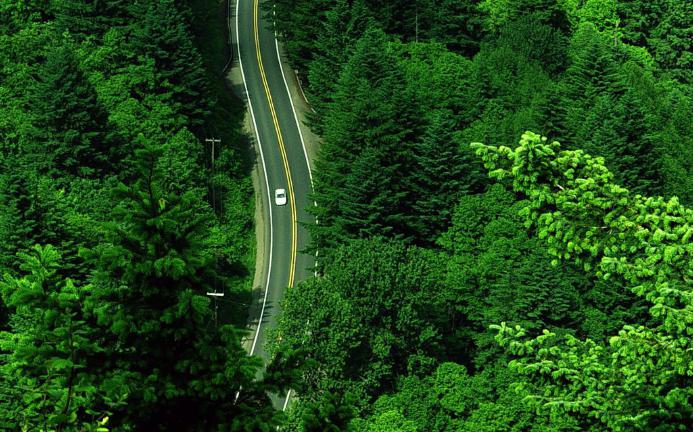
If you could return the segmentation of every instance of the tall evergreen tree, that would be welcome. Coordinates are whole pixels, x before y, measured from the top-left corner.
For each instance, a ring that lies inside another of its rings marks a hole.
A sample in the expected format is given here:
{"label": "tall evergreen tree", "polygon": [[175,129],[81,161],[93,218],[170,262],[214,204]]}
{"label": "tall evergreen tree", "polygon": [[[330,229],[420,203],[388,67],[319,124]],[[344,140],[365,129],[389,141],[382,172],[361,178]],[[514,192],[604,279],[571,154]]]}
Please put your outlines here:
{"label": "tall evergreen tree", "polygon": [[[402,235],[408,232],[411,221],[401,220],[404,210],[399,204],[408,193],[403,179],[411,173],[411,147],[422,121],[417,107],[408,95],[401,70],[384,33],[380,30],[371,27],[363,36],[356,45],[353,55],[340,76],[325,124],[325,141],[318,158],[315,179],[315,197],[319,205],[314,210],[321,223],[313,228],[318,245],[334,245],[336,238],[345,235],[352,236],[356,233],[334,232],[335,223],[351,203],[374,207],[373,203],[381,199],[391,204],[379,211],[377,218],[385,222],[381,234]],[[378,182],[389,187],[379,191],[372,190],[373,196],[352,196],[345,202],[340,199],[341,191],[349,179],[355,180],[352,163],[360,159],[362,168],[382,174]],[[369,155],[363,159],[359,157],[367,148],[371,148]],[[368,168],[362,165],[366,160],[376,164]]]}
{"label": "tall evergreen tree", "polygon": [[264,3],[267,16],[270,22],[274,23],[279,37],[285,44],[289,61],[302,75],[307,73],[308,66],[315,53],[315,44],[321,29],[326,14],[335,4],[335,0],[277,0]]}
{"label": "tall evergreen tree", "polygon": [[[116,382],[129,393],[128,406],[113,416],[113,424],[151,430],[209,430],[227,426],[235,430],[243,424],[265,427],[273,422],[274,414],[262,390],[254,381],[258,361],[248,357],[241,346],[238,331],[228,326],[215,323],[206,293],[214,290],[212,286],[214,267],[201,252],[206,227],[204,220],[211,215],[195,192],[168,193],[156,169],[158,160],[167,149],[146,145],[137,152],[140,177],[133,186],[119,186],[114,197],[119,203],[115,211],[115,221],[106,226],[104,243],[85,253],[96,268],[93,293],[86,306],[109,335],[101,371],[109,382]],[[238,403],[234,403],[236,393],[242,386],[244,390]]]}
{"label": "tall evergreen tree", "polygon": [[34,144],[29,152],[41,159],[48,158],[38,169],[56,176],[63,172],[79,175],[91,176],[113,168],[112,163],[117,156],[117,146],[112,146],[107,124],[107,115],[97,99],[96,91],[87,79],[78,62],[71,47],[64,45],[52,49],[48,54],[45,64],[41,67],[40,80],[32,95],[31,109],[36,113],[37,121]]}
{"label": "tall evergreen tree", "polygon": [[76,286],[71,280],[59,277],[57,271],[60,265],[60,254],[50,245],[45,247],[37,246],[29,253],[22,254],[22,270],[27,273],[19,279],[6,275],[4,281],[0,283],[0,295],[10,311],[9,331],[0,332],[0,373],[3,377],[3,384],[0,388],[0,424],[14,430],[48,430],[63,431],[80,430],[97,418],[100,400],[97,389],[98,381],[88,368],[88,360],[100,351],[93,328],[87,322],[83,314],[83,304],[89,288]]}
{"label": "tall evergreen tree", "polygon": [[155,2],[139,3],[132,6],[134,15],[142,17],[138,20],[133,32],[132,47],[135,51],[154,60],[155,70],[159,84],[159,94],[163,99],[172,98],[166,102],[174,108],[175,112],[185,115],[195,131],[200,127],[208,116],[212,100],[208,90],[202,59],[193,42],[193,35],[188,27],[180,5],[174,0],[159,0]]}
{"label": "tall evergreen tree", "polygon": [[414,161],[411,189],[412,193],[409,199],[413,204],[410,211],[415,215],[414,233],[419,241],[425,244],[432,244],[440,233],[446,229],[451,219],[452,210],[462,196],[479,184],[473,177],[475,170],[470,169],[469,162],[462,153],[459,134],[455,132],[455,121],[451,112],[439,111],[433,115],[420,143],[413,147]]}
{"label": "tall evergreen tree", "polygon": [[649,42],[656,61],[659,66],[681,82],[689,85],[693,84],[693,50],[689,42],[693,37],[693,6],[691,2],[671,0],[664,0],[665,6],[661,21],[653,31]]}
{"label": "tall evergreen tree", "polygon": [[644,197],[613,183],[613,176],[600,160],[580,151],[564,151],[558,142],[547,143],[541,136],[529,132],[524,134],[517,149],[473,144],[493,177],[512,184],[513,189],[529,196],[529,202],[521,215],[539,238],[545,239],[555,260],[569,260],[605,279],[613,279],[650,303],[651,324],[626,325],[606,343],[590,339],[582,340],[569,334],[561,335],[548,331],[534,340],[526,340],[524,329],[503,324],[497,326],[499,341],[518,359],[510,364],[522,374],[521,386],[539,397],[526,400],[544,414],[556,409],[577,419],[588,429],[685,431],[693,415],[693,389],[690,384],[693,362],[690,333],[692,312],[689,275],[693,265],[690,237],[693,212],[675,199]]}
{"label": "tall evergreen tree", "polygon": [[62,31],[66,31],[80,39],[97,38],[114,27],[120,27],[128,25],[133,18],[128,11],[128,2],[124,0],[63,0],[53,3],[55,8],[56,24]]}
{"label": "tall evergreen tree", "polygon": [[441,0],[429,2],[429,13],[433,15],[431,28],[428,34],[429,38],[442,43],[452,50],[470,57],[478,51],[482,35],[481,20],[477,10],[480,0],[474,0],[461,2],[456,0]]}
{"label": "tall evergreen tree", "polygon": [[319,133],[323,132],[322,121],[333,98],[336,82],[335,78],[348,59],[354,44],[360,37],[371,19],[368,14],[368,10],[362,0],[351,1],[347,0],[339,0],[330,11],[326,12],[323,31],[319,33],[315,42],[315,51],[308,69],[309,88],[308,93],[311,106],[317,113],[311,118],[315,131]]}

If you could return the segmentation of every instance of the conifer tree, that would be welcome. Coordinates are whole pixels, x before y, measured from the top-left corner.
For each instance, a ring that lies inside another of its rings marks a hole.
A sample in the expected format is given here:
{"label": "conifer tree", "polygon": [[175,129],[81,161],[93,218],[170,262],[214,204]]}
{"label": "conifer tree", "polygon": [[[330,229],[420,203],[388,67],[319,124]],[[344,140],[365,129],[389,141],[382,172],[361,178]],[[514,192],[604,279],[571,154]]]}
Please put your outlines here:
{"label": "conifer tree", "polygon": [[268,21],[275,24],[279,38],[284,42],[290,63],[303,75],[307,73],[308,66],[314,56],[316,40],[323,26],[325,15],[335,4],[335,0],[277,0],[264,3]]}
{"label": "conifer tree", "polygon": [[186,116],[194,130],[202,125],[209,112],[212,101],[209,94],[201,56],[193,43],[193,36],[187,25],[180,6],[173,0],[157,0],[156,2],[136,4],[132,6],[134,15],[142,17],[137,22],[133,34],[132,48],[137,52],[154,60],[156,76],[159,81],[159,90],[161,98],[167,98],[170,93],[172,100],[168,101],[175,111]]}
{"label": "conifer tree", "polygon": [[580,27],[573,36],[568,50],[570,64],[564,77],[567,87],[567,97],[574,103],[566,105],[576,105],[578,109],[590,105],[597,96],[617,93],[621,90],[615,60],[606,40],[591,23],[584,23]]}
{"label": "conifer tree", "polygon": [[128,2],[124,0],[62,0],[53,3],[55,8],[56,24],[62,31],[67,31],[71,34],[81,39],[93,38],[98,37],[114,27],[125,26],[134,18],[128,12]]}
{"label": "conifer tree", "polygon": [[88,367],[88,360],[101,350],[96,340],[94,330],[87,322],[82,311],[84,301],[89,289],[76,286],[71,280],[59,277],[57,271],[60,265],[60,254],[51,245],[43,247],[35,246],[31,252],[21,254],[23,277],[17,278],[6,275],[0,286],[0,293],[10,312],[9,331],[0,332],[0,373],[3,377],[3,384],[0,388],[0,425],[10,425],[13,430],[78,430],[98,417],[99,398],[96,386],[98,382]]}
{"label": "conifer tree", "polygon": [[[137,151],[139,178],[131,187],[119,186],[114,197],[119,204],[115,210],[115,222],[105,225],[105,242],[84,254],[95,266],[93,293],[87,305],[101,327],[109,334],[108,355],[103,358],[102,374],[109,376],[109,371],[118,371],[118,377],[111,379],[129,392],[128,406],[112,417],[115,425],[129,425],[148,430],[210,430],[222,427],[236,428],[245,423],[250,425],[273,424],[274,416],[262,388],[253,383],[259,360],[248,357],[240,344],[238,330],[215,322],[206,292],[214,291],[212,284],[214,267],[202,253],[202,243],[206,228],[205,219],[211,215],[196,192],[168,193],[156,169],[158,160],[168,148],[145,144]],[[236,404],[234,399],[241,385],[244,391]]]}
{"label": "conifer tree", "polygon": [[474,0],[462,2],[455,0],[430,1],[427,12],[433,16],[431,28],[428,34],[429,38],[442,43],[452,50],[470,57],[478,51],[481,38],[481,20],[477,10],[480,0]]}
{"label": "conifer tree", "polygon": [[651,324],[626,325],[606,343],[546,331],[536,339],[526,340],[524,329],[503,324],[496,326],[499,342],[518,359],[509,364],[523,375],[519,387],[540,396],[526,400],[543,413],[556,409],[582,421],[587,429],[685,431],[693,412],[693,391],[689,381],[693,371],[693,353],[690,330],[693,323],[689,276],[693,265],[690,237],[693,212],[679,203],[677,198],[642,197],[614,183],[613,176],[600,160],[580,151],[564,151],[558,142],[547,143],[545,138],[527,131],[516,149],[473,144],[493,178],[510,183],[514,190],[528,196],[528,204],[521,213],[527,225],[546,241],[555,260],[569,260],[605,279],[614,279],[650,304]]}
{"label": "conifer tree", "polygon": [[455,132],[455,122],[451,112],[438,111],[433,115],[420,143],[413,147],[414,160],[410,201],[413,205],[410,211],[416,215],[414,233],[419,241],[430,244],[435,241],[436,237],[448,227],[453,209],[460,197],[475,186],[476,181],[473,177],[474,170],[470,170],[470,161],[466,160],[460,148],[459,136]]}
{"label": "conifer tree", "polygon": [[362,0],[351,2],[347,0],[339,0],[331,10],[326,13],[323,29],[317,36],[313,60],[309,64],[308,75],[309,85],[308,95],[312,108],[317,112],[311,120],[316,132],[322,133],[322,121],[331,102],[336,82],[335,76],[339,76],[340,69],[347,61],[353,45],[360,37],[369,21],[368,11]]}
{"label": "conifer tree", "polygon": [[30,152],[42,159],[42,154],[47,153],[48,161],[38,168],[55,176],[62,172],[91,176],[111,168],[112,159],[117,156],[117,147],[109,145],[109,140],[106,113],[97,100],[96,91],[87,80],[70,46],[64,45],[51,50],[41,70],[40,80],[32,96],[33,102],[31,106],[37,118],[36,142]]}
{"label": "conifer tree", "polygon": [[[325,141],[318,158],[315,180],[315,195],[318,205],[314,210],[321,223],[313,228],[318,245],[334,244],[334,237],[344,235],[332,227],[351,203],[372,207],[379,199],[389,204],[380,210],[375,218],[384,222],[382,233],[390,232],[394,235],[403,235],[412,223],[399,217],[405,212],[398,203],[408,194],[403,180],[411,173],[412,154],[411,147],[422,120],[403,81],[403,74],[383,32],[374,28],[367,30],[356,45],[353,55],[342,71],[325,123]],[[349,179],[356,180],[352,165],[367,148],[371,148],[369,156],[361,159],[361,168],[380,173],[379,184],[391,186],[368,196],[351,196],[347,202],[339,201],[340,192]],[[366,160],[376,165],[368,167],[362,166]]]}

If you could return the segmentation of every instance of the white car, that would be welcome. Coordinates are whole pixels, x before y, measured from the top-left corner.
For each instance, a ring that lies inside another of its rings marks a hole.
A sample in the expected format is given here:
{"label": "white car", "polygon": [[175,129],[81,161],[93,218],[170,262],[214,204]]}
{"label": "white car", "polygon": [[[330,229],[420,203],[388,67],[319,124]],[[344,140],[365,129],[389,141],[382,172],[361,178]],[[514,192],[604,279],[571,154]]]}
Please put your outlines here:
{"label": "white car", "polygon": [[275,202],[277,206],[281,206],[286,205],[287,201],[287,197],[285,189],[276,189],[275,192]]}

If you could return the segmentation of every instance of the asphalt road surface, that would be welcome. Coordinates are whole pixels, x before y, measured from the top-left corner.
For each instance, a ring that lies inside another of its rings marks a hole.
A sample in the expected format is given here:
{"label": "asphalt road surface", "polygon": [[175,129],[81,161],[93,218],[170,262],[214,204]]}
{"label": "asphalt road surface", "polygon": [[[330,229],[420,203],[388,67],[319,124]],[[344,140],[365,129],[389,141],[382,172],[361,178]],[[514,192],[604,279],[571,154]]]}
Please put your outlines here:
{"label": "asphalt road surface", "polygon": [[[284,292],[311,275],[315,258],[302,252],[309,243],[309,235],[303,224],[315,220],[305,210],[314,203],[308,198],[312,190],[309,166],[297,120],[280,62],[278,46],[270,23],[259,6],[259,0],[236,0],[236,50],[245,85],[246,100],[249,106],[261,154],[260,167],[264,175],[261,183],[266,192],[256,198],[262,199],[266,209],[265,222],[270,240],[264,263],[256,263],[265,266],[266,289],[260,310],[259,324],[253,339],[251,354],[262,357],[266,364],[269,359],[265,349],[268,331],[275,326]],[[283,206],[276,206],[273,193],[277,189],[286,189],[289,201]],[[274,399],[275,407],[284,408],[287,397]]]}

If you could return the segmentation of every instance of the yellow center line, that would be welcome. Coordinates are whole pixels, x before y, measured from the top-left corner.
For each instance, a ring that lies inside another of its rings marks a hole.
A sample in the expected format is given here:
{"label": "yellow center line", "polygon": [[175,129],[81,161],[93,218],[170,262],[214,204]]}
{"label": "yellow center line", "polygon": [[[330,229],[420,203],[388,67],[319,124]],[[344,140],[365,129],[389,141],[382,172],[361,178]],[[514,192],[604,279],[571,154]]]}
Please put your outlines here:
{"label": "yellow center line", "polygon": [[294,282],[297,250],[297,221],[296,204],[295,204],[293,184],[284,142],[275,108],[267,80],[261,55],[259,33],[259,0],[254,0],[254,31],[257,60],[261,78],[266,94],[282,158],[288,185],[288,198],[290,203],[292,224],[291,258],[288,282],[288,286],[292,287]]}

